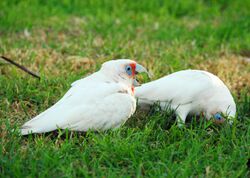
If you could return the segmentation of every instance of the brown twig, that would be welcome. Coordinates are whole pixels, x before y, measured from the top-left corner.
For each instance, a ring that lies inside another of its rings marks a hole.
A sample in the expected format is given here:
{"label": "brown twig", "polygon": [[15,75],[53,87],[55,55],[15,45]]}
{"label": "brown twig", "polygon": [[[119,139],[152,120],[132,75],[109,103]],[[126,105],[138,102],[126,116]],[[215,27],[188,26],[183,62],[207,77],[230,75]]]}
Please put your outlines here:
{"label": "brown twig", "polygon": [[10,63],[14,65],[20,69],[33,76],[34,77],[38,78],[40,81],[40,76],[37,74],[31,71],[25,67],[19,64],[8,58],[4,56],[0,56],[0,58],[1,58]]}

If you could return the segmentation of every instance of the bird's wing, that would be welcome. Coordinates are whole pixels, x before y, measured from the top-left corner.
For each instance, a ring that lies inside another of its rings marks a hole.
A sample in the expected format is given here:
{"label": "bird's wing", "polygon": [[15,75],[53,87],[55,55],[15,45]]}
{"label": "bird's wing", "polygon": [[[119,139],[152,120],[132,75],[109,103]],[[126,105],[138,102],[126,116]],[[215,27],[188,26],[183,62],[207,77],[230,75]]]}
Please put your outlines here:
{"label": "bird's wing", "polygon": [[[123,86],[117,83],[94,83],[90,83],[85,81],[84,83],[85,85],[80,84],[72,86],[72,87],[61,100],[50,108],[40,114],[23,125],[21,129],[22,134],[27,134],[31,131],[35,133],[49,132],[58,128],[75,127],[74,123],[82,122],[95,119],[94,115],[99,114],[104,115],[106,113],[101,113],[96,109],[102,106],[105,112],[105,105],[108,109],[109,106],[108,103],[112,103],[112,96],[118,93],[116,97],[117,104],[113,104],[119,107],[119,103],[125,105],[124,101],[119,101],[119,96],[125,93],[120,93],[125,91]],[[127,94],[126,96],[131,96]]]}
{"label": "bird's wing", "polygon": [[126,121],[135,111],[136,106],[136,102],[134,98],[130,95],[126,93],[119,93],[119,92],[110,95],[91,105],[80,107],[75,109],[70,113],[68,118],[70,118],[69,122],[65,122],[59,127],[64,129],[67,128],[71,130],[86,131],[91,129],[96,130],[105,130],[118,127]]}
{"label": "bird's wing", "polygon": [[191,102],[196,99],[195,97],[204,92],[211,87],[211,81],[208,75],[205,74],[200,71],[187,70],[185,71],[177,72],[159,79],[155,81],[147,83],[139,87],[135,87],[135,96],[139,99],[139,103],[146,104],[151,104],[157,101],[164,102],[172,102],[178,105],[182,105],[187,104]]}
{"label": "bird's wing", "polygon": [[[83,99],[84,98],[85,98],[85,102],[89,96],[90,98],[90,93],[88,92],[95,92],[95,90],[92,90],[91,87],[94,88],[96,84],[100,82],[104,82],[105,80],[102,75],[101,76],[99,72],[97,72],[87,77],[77,80],[71,84],[71,87],[66,93],[54,106],[57,106],[65,102],[63,101],[70,97],[72,98],[77,97],[79,97],[78,94],[81,94]],[[72,96],[74,97],[71,97]]]}

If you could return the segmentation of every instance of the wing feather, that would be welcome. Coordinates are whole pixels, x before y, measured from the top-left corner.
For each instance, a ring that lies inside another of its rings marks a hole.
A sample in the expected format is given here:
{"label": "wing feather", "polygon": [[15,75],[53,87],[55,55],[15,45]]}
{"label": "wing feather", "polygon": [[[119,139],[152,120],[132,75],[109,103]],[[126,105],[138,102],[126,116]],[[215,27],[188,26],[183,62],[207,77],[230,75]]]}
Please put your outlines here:
{"label": "wing feather", "polygon": [[[132,112],[125,112],[131,107],[131,100],[133,104],[133,97],[128,94],[120,93],[121,90],[124,90],[124,86],[118,83],[94,82],[87,82],[83,80],[83,81],[76,83],[65,95],[65,96],[50,108],[40,114],[23,125],[20,132],[24,135],[31,132],[35,133],[39,133],[48,132],[57,129],[58,127],[63,129],[66,128],[85,131],[89,129],[97,127],[101,129],[103,127],[99,126],[109,118],[112,120],[112,124],[114,122],[116,117],[119,121],[122,118],[128,118]],[[117,110],[121,117],[114,116],[113,114],[117,112]],[[125,101],[130,101],[127,105]],[[117,107],[125,105],[127,107]],[[124,99],[124,95],[126,96]],[[124,110],[120,109],[123,108]]]}
{"label": "wing feather", "polygon": [[207,91],[207,89],[211,88],[211,80],[210,76],[206,73],[202,71],[194,70],[187,70],[174,73],[154,81],[135,88],[135,96],[139,99],[139,103],[144,104],[152,104],[157,101],[164,102],[170,102],[177,106],[186,104],[191,102],[196,99],[195,97]]}

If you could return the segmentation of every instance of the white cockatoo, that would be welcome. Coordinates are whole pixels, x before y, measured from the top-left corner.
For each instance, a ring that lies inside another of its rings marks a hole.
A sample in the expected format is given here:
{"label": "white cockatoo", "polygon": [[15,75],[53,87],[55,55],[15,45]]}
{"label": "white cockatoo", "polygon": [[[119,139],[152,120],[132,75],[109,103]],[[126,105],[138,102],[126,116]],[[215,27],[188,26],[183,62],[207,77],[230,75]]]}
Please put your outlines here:
{"label": "white cockatoo", "polygon": [[231,124],[236,113],[236,105],[232,96],[229,90],[225,84],[216,76],[208,72],[200,70],[185,70],[176,72],[151,82],[143,84],[143,85],[135,88],[135,95],[138,100],[138,105],[144,108],[156,102],[159,102],[161,109],[169,108],[174,109],[178,119],[178,125],[181,126],[185,123],[186,118],[189,114],[196,115],[203,114],[206,119],[213,119],[216,123],[220,123],[224,122],[226,115],[229,119],[229,123]]}
{"label": "white cockatoo", "polygon": [[127,59],[121,59],[119,60],[112,60],[104,63],[99,71],[87,77],[74,82],[69,90],[58,102],[48,109],[24,124],[21,128],[21,134],[24,135],[31,133],[43,133],[52,131],[58,128],[63,129],[67,129],[76,131],[99,130],[106,130],[112,128],[116,128],[123,124],[135,111],[136,107],[136,101],[134,95],[134,82],[136,73],[147,72],[145,68],[134,61]]}

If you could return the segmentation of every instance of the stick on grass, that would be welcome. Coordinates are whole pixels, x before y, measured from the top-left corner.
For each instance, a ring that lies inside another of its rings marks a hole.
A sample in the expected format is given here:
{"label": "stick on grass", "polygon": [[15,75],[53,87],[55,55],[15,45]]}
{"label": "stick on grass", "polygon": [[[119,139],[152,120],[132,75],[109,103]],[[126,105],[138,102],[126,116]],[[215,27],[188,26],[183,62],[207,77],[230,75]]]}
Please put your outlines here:
{"label": "stick on grass", "polygon": [[31,71],[25,67],[8,58],[4,56],[0,56],[0,58],[1,58],[17,67],[27,73],[33,76],[34,77],[39,79],[40,81],[40,76],[37,74]]}

